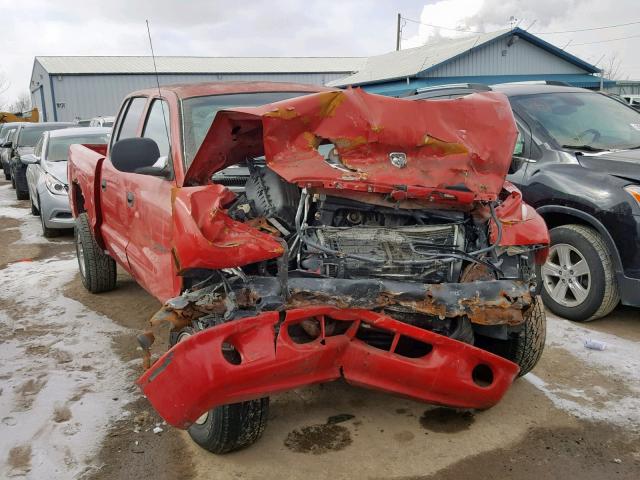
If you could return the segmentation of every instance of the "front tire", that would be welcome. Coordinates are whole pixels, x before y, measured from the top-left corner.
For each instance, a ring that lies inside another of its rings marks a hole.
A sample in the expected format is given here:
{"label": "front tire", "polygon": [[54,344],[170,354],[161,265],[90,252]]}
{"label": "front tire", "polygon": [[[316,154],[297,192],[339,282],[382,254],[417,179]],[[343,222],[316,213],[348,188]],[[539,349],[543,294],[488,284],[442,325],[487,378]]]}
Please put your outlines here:
{"label": "front tire", "polygon": [[[201,447],[215,454],[225,454],[248,447],[257,441],[262,435],[267,425],[269,406],[269,397],[216,407],[202,415],[188,430],[189,435]],[[184,328],[178,334],[176,344],[194,333],[192,328]]]}
{"label": "front tire", "polygon": [[80,274],[82,282],[86,289],[92,293],[100,293],[109,291],[114,289],[116,285],[116,262],[100,248],[95,239],[86,213],[81,213],[76,219],[76,223],[74,231],[76,250],[79,266]]}
{"label": "front tire", "polygon": [[522,328],[518,335],[513,337],[508,340],[507,351],[505,357],[520,366],[519,377],[523,376],[530,372],[537,364],[543,352],[546,339],[546,314],[542,300],[539,296],[535,296],[533,304],[523,313],[524,321]]}
{"label": "front tire", "polygon": [[538,277],[543,284],[542,295],[545,305],[555,314],[573,321],[591,321],[608,315],[619,303],[620,298],[610,253],[601,235],[592,228],[581,225],[570,224],[554,228],[550,231],[551,243],[548,259],[542,267],[538,267]]}

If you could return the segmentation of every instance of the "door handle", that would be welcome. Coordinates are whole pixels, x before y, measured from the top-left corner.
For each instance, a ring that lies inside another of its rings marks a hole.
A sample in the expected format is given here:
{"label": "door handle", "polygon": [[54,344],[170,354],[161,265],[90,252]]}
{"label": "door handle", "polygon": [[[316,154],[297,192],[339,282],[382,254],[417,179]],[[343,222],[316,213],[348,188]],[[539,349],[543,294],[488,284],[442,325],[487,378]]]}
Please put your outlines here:
{"label": "door handle", "polygon": [[134,194],[131,192],[127,192],[127,194],[126,194],[128,206],[133,206],[134,200]]}
{"label": "door handle", "polygon": [[107,185],[106,179],[102,179],[101,183],[101,187],[102,191],[106,191]]}

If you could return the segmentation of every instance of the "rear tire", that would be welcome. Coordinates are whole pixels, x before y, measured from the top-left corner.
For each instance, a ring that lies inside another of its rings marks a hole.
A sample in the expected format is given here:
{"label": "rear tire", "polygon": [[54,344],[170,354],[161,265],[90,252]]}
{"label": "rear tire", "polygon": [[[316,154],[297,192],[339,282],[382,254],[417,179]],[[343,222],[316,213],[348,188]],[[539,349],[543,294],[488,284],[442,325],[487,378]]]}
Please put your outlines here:
{"label": "rear tire", "polygon": [[[260,439],[266,427],[269,408],[269,397],[216,407],[201,416],[188,430],[190,437],[201,447],[215,454],[225,454],[248,447]],[[176,343],[195,333],[192,328],[185,328],[171,337]]]}
{"label": "rear tire", "polygon": [[76,223],[74,231],[76,250],[79,266],[80,274],[82,282],[86,289],[92,293],[100,293],[109,291],[114,289],[116,285],[116,262],[100,248],[95,239],[86,213],[81,213],[76,219]]}
{"label": "rear tire", "polygon": [[[594,229],[582,225],[570,224],[550,229],[551,243],[550,256],[545,265],[537,267],[538,277],[543,285],[541,294],[545,305],[555,314],[573,321],[591,321],[608,315],[619,303],[620,298],[610,253],[601,235]],[[576,261],[581,258],[587,265],[586,273],[581,277],[567,277],[567,269],[562,269],[562,275],[556,275],[555,271],[560,271],[562,267],[558,268],[558,262],[562,263],[561,254],[562,250],[570,252],[564,256],[569,258],[569,272],[577,265]],[[585,297],[579,301],[573,295],[570,285],[575,289],[577,280],[587,287],[580,290]],[[568,282],[561,286],[567,285],[564,296],[560,295],[559,290],[553,290],[562,281]],[[554,255],[554,246],[558,253]]]}

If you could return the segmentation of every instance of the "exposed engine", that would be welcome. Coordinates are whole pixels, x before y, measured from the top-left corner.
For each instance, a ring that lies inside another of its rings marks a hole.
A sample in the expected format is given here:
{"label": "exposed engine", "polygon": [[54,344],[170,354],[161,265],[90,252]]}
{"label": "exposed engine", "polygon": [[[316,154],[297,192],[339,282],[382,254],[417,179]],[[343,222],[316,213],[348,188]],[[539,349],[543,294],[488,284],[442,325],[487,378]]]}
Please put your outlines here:
{"label": "exposed engine", "polygon": [[[402,209],[365,203],[322,193],[308,193],[285,181],[266,166],[251,166],[244,190],[228,212],[233,218],[244,221],[266,219],[269,228],[288,241],[292,266],[297,270],[327,277],[352,279],[365,278],[384,278],[429,283],[453,282],[458,281],[468,241],[467,226],[471,219],[462,212],[448,211],[426,211],[415,209]],[[223,183],[232,178],[236,185],[238,174],[231,175],[227,172],[214,179]]]}

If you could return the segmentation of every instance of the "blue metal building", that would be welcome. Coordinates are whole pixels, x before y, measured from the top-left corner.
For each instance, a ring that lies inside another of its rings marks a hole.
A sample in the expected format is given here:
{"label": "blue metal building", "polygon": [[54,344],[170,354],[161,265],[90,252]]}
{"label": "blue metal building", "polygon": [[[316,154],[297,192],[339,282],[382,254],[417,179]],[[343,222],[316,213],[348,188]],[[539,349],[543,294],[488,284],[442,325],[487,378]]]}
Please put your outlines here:
{"label": "blue metal building", "polygon": [[[578,87],[597,89],[601,85],[600,69],[522,29],[517,28],[453,39],[440,39],[415,48],[406,49],[368,58],[360,70],[344,78],[330,82],[329,86],[360,86],[368,91],[389,95],[399,95],[417,88],[454,83],[480,83],[489,84],[541,80],[553,80],[565,82]],[[607,87],[616,83],[604,78],[602,86]]]}

